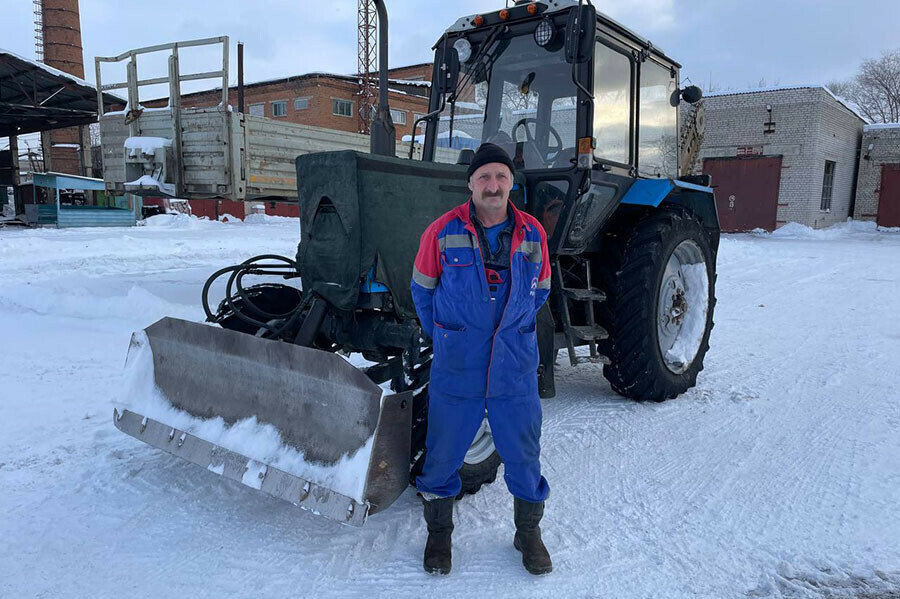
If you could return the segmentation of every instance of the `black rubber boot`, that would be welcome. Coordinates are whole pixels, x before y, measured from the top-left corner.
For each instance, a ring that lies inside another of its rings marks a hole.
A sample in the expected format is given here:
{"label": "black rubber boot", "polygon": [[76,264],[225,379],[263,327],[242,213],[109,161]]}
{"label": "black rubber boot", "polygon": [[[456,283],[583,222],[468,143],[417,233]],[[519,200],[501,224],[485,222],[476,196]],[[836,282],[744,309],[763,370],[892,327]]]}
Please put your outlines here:
{"label": "black rubber boot", "polygon": [[451,570],[451,536],[454,528],[452,518],[454,501],[453,497],[424,500],[424,516],[429,534],[427,540],[424,553],[424,570],[430,574],[447,575]]}
{"label": "black rubber boot", "polygon": [[516,530],[514,541],[514,547],[522,553],[523,565],[528,572],[535,575],[542,575],[552,572],[552,563],[549,553],[542,541],[539,524],[543,516],[544,502],[533,503],[514,498],[514,515]]}

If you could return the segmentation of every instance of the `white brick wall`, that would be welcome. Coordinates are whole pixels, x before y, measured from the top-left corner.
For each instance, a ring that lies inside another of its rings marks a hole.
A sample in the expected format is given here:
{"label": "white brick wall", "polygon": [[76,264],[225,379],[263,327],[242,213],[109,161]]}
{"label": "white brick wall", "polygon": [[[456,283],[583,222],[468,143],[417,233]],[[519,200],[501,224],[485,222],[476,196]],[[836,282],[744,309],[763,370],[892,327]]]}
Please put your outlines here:
{"label": "white brick wall", "polygon": [[[763,155],[783,155],[777,215],[777,226],[793,221],[815,228],[825,227],[848,218],[863,120],[836,100],[823,88],[810,87],[709,96],[705,99],[706,131],[697,167],[701,169],[704,158],[737,156],[741,147],[752,147]],[[831,160],[836,163],[831,212],[820,211],[825,160]],[[771,106],[776,131],[766,134],[767,106]]]}
{"label": "white brick wall", "polygon": [[[888,128],[873,126],[863,133],[858,174],[857,193],[854,214],[854,219],[875,221],[878,211],[879,191],[883,164],[900,164],[900,125]],[[872,144],[872,150],[867,149]]]}

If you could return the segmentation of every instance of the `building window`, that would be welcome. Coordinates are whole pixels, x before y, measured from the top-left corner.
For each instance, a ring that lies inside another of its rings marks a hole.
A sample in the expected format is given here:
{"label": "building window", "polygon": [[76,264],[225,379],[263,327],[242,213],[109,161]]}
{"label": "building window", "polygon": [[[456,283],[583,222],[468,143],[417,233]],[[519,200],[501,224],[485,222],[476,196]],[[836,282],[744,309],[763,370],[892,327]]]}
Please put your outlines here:
{"label": "building window", "polygon": [[821,211],[830,211],[832,202],[832,195],[835,169],[836,167],[836,163],[832,161],[826,161],[825,163],[821,207]]}
{"label": "building window", "polygon": [[396,124],[405,125],[407,124],[407,112],[402,110],[396,110],[392,109],[390,112],[392,121]]}
{"label": "building window", "polygon": [[332,101],[332,111],[333,115],[349,117],[353,117],[353,105],[352,101],[333,98]]}
{"label": "building window", "polygon": [[287,101],[276,101],[272,103],[272,111],[274,117],[279,117],[286,116],[287,112]]}
{"label": "building window", "polygon": [[249,105],[249,115],[264,117],[265,115],[265,103],[259,103],[257,104],[253,104]]}
{"label": "building window", "polygon": [[305,110],[309,108],[309,102],[310,98],[307,97],[303,98],[296,98],[294,101],[294,110],[297,111],[301,110]]}
{"label": "building window", "polygon": [[[418,121],[425,116],[425,114],[419,113],[414,113],[414,123]],[[423,121],[419,122],[418,127],[424,127],[427,125],[427,121]]]}

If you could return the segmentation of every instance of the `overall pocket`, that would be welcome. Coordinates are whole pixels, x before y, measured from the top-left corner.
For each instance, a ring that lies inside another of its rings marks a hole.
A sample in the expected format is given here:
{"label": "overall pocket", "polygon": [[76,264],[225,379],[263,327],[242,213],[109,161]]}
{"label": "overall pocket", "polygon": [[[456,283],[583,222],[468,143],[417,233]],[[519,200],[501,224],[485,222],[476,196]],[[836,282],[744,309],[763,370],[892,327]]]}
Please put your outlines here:
{"label": "overall pocket", "polygon": [[459,327],[452,325],[445,325],[435,321],[435,327],[433,333],[433,348],[434,352],[433,367],[439,369],[447,371],[461,371],[465,369],[467,348],[465,327]]}
{"label": "overall pocket", "polygon": [[536,372],[539,363],[539,359],[536,334],[536,321],[532,320],[531,322],[516,329],[516,353],[519,366],[524,373]]}

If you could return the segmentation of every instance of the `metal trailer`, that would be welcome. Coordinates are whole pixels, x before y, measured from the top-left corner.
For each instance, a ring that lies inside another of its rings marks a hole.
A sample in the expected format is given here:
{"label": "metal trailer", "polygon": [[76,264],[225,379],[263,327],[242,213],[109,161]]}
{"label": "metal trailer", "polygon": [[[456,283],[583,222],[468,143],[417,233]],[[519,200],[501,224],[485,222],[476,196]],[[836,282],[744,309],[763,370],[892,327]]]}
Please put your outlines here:
{"label": "metal trailer", "polygon": [[[107,190],[115,194],[132,193],[142,196],[165,196],[189,199],[216,198],[238,201],[266,199],[297,200],[296,157],[308,153],[339,150],[369,151],[369,136],[242,114],[228,104],[229,37],[223,37],[174,42],[130,50],[114,57],[96,57],[95,62],[98,95],[110,90],[126,89],[128,102],[122,111],[104,111],[101,104],[99,119],[102,151],[103,176]],[[185,108],[181,106],[182,82],[217,79],[222,90],[220,103],[215,107]],[[221,64],[218,70],[183,74],[179,65],[179,49],[221,45]],[[137,64],[139,56],[168,52],[168,76],[141,80]],[[168,105],[160,108],[143,107],[140,102],[140,88],[155,85],[168,86]],[[100,65],[126,62],[127,82],[103,82]],[[457,151],[442,149],[444,161],[455,162]],[[409,155],[409,144],[399,144],[396,153],[399,157]],[[414,155],[421,156],[420,146],[413,148]]]}

